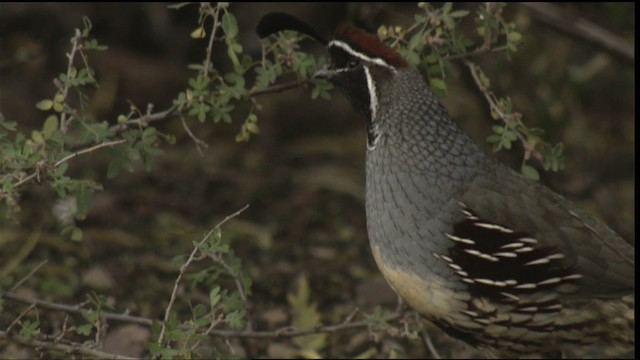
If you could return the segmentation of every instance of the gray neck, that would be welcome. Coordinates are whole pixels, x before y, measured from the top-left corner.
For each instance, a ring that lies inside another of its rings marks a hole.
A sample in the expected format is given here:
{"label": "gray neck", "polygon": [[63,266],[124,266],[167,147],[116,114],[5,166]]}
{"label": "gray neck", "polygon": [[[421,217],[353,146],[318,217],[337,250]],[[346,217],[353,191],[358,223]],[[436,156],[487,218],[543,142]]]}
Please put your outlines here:
{"label": "gray neck", "polygon": [[380,138],[376,147],[368,150],[367,158],[368,163],[376,163],[377,170],[398,171],[418,175],[425,181],[434,184],[441,181],[464,182],[475,176],[475,171],[486,164],[488,158],[483,150],[464,134],[457,124],[452,121],[444,108],[430,90],[418,71],[412,68],[398,70],[393,81],[382,82],[385,86],[377,86],[379,105],[376,118],[371,122],[378,127]]}

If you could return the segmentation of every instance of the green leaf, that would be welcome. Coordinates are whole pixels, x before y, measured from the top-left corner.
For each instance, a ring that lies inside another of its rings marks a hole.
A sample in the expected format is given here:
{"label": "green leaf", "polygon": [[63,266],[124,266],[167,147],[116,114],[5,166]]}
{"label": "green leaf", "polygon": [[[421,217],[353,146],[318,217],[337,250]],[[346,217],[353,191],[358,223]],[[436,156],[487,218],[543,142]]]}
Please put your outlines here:
{"label": "green leaf", "polygon": [[220,286],[217,286],[211,290],[209,296],[211,309],[214,309],[215,307],[219,302],[221,298],[220,291]]}
{"label": "green leaf", "polygon": [[91,329],[92,331],[93,325],[91,324],[82,324],[84,325],[77,326],[75,330],[77,334],[87,336],[91,334]]}
{"label": "green leaf", "polygon": [[187,5],[192,4],[189,2],[181,2],[183,3],[179,3],[168,5],[167,6],[168,9],[178,10]]}
{"label": "green leaf", "polygon": [[420,32],[419,32],[412,36],[412,37],[409,41],[407,48],[410,50],[414,50],[419,53],[423,50],[425,44],[424,43],[424,33]]}
{"label": "green leaf", "polygon": [[449,13],[452,7],[452,2],[447,2],[443,5],[442,9],[442,13],[446,15],[447,14]]}
{"label": "green leaf", "polygon": [[31,135],[32,140],[37,144],[44,144],[44,137],[43,137],[41,132],[34,130]]}
{"label": "green leaf", "polygon": [[438,63],[439,58],[437,54],[433,53],[432,53],[425,57],[425,62],[426,60],[427,64],[434,64]]}
{"label": "green leaf", "polygon": [[470,12],[466,10],[457,10],[450,13],[449,16],[453,18],[459,18],[467,16]]}
{"label": "green leaf", "polygon": [[445,82],[441,79],[435,78],[431,79],[430,80],[430,86],[435,89],[446,90],[446,86]]}
{"label": "green leaf", "polygon": [[20,332],[19,331],[20,336],[25,337],[23,338],[29,339],[31,338],[38,333],[39,333],[39,329],[38,328],[40,324],[38,320],[36,320],[32,322],[29,320],[25,320],[22,324]]}
{"label": "green leaf", "polygon": [[49,138],[52,132],[56,130],[58,127],[58,119],[56,115],[50,115],[45,121],[43,127],[42,133],[43,133],[45,138]]}
{"label": "green leaf", "polygon": [[57,112],[62,112],[64,108],[64,106],[63,104],[58,102],[54,102],[53,105],[53,110]]}
{"label": "green leaf", "polygon": [[522,40],[522,36],[520,33],[513,31],[514,32],[509,32],[507,35],[507,39],[509,42],[516,43]]}
{"label": "green leaf", "polygon": [[493,135],[489,135],[486,140],[489,143],[494,144],[500,142],[502,138],[500,135],[496,134],[491,134]]}
{"label": "green leaf", "polygon": [[74,241],[81,241],[83,236],[83,233],[81,229],[76,227],[74,227],[71,234],[71,240]]}
{"label": "green leaf", "polygon": [[35,104],[37,109],[44,111],[50,110],[53,106],[54,102],[52,100],[48,99],[44,99]]}
{"label": "green leaf", "polygon": [[197,304],[192,310],[193,315],[195,318],[199,318],[207,314],[207,309],[205,305],[201,304]]}
{"label": "green leaf", "polygon": [[90,205],[92,194],[92,189],[85,184],[81,184],[75,194],[76,196],[76,203],[78,211],[76,217],[81,220],[85,218]]}
{"label": "green leaf", "polygon": [[200,39],[205,37],[206,36],[206,32],[204,28],[202,26],[197,28],[190,33],[190,37],[196,39]]}
{"label": "green leaf", "polygon": [[529,165],[523,164],[521,168],[521,173],[526,177],[533,180],[538,181],[539,179],[539,174],[537,170],[533,167]]}
{"label": "green leaf", "polygon": [[238,35],[238,25],[235,16],[228,11],[225,11],[225,12],[222,18],[222,22],[221,22],[223,30],[226,36],[232,38]]}

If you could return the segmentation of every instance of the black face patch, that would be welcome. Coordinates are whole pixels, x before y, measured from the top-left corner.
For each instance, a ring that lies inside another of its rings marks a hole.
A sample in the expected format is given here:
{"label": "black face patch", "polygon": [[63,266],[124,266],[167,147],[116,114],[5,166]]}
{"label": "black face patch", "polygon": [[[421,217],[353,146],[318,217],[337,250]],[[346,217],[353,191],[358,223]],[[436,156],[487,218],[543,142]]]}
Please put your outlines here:
{"label": "black face patch", "polygon": [[344,50],[340,48],[332,45],[329,49],[329,53],[331,58],[332,64],[332,69],[337,70],[342,70],[344,71],[355,70],[360,64],[362,60],[356,57]]}

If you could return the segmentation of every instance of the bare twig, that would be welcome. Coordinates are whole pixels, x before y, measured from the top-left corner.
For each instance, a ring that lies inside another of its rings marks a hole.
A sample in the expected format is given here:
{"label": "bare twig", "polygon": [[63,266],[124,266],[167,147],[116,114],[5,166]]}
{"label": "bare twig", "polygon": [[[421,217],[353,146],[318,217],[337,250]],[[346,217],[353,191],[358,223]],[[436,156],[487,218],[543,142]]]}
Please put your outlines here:
{"label": "bare twig", "polygon": [[505,51],[507,48],[506,44],[501,46],[491,47],[482,47],[471,52],[463,54],[459,54],[453,55],[445,56],[441,57],[446,60],[467,59],[490,53],[497,52]]}
{"label": "bare twig", "polygon": [[[67,79],[70,79],[74,61],[75,55],[81,45],[81,41],[83,37],[82,32],[76,28],[75,31],[75,35],[73,38],[72,48],[70,52],[67,56],[69,60],[66,76],[67,74]],[[60,119],[60,129],[65,135],[67,132],[68,125],[71,119],[67,119],[67,115],[66,111],[62,111]],[[69,89],[68,83],[63,85],[61,89],[63,97],[66,101]]]}
{"label": "bare twig", "polygon": [[77,151],[69,155],[58,161],[54,165],[54,167],[58,167],[63,163],[80,155],[88,153],[104,147],[109,147],[121,144],[126,142],[126,140],[123,139],[119,140],[111,141],[95,145],[91,147]]}
{"label": "bare twig", "polygon": [[[0,297],[22,303],[29,304],[33,304],[39,308],[75,314],[81,314],[89,310],[80,305],[70,305],[57,303],[49,301],[30,298],[19,295],[12,292],[0,292]],[[146,326],[152,326],[152,320],[148,318],[139,317],[131,315],[105,312],[100,313],[108,320],[118,321],[138,324]]]}
{"label": "bare twig", "polygon": [[274,85],[263,89],[253,89],[249,91],[249,96],[252,97],[266,94],[271,93],[276,93],[295,88],[299,87],[309,82],[312,79],[306,78],[308,79],[301,79],[294,81],[286,83]]}
{"label": "bare twig", "polygon": [[45,259],[33,269],[24,277],[14,284],[9,290],[9,292],[13,292],[14,291],[18,288],[27,280],[44,265],[49,261]]}
{"label": "bare twig", "polygon": [[530,11],[535,18],[561,31],[585,41],[589,42],[601,48],[631,64],[635,64],[635,52],[633,43],[628,43],[614,34],[603,28],[583,18],[569,18],[563,15],[561,9],[550,3],[543,3],[525,2],[520,4]]}
{"label": "bare twig", "polygon": [[207,47],[204,73],[204,78],[208,78],[208,74],[210,66],[213,45],[216,35],[218,29],[220,25],[218,19],[220,10],[220,6],[216,6],[213,10],[208,2],[205,2],[200,5],[203,7],[210,13],[213,18],[213,23],[208,45]]}
{"label": "bare twig", "polygon": [[45,341],[33,338],[29,339],[23,337],[10,335],[8,332],[0,331],[0,340],[4,340],[13,342],[22,345],[34,348],[39,348],[54,351],[58,351],[73,355],[82,355],[95,358],[103,359],[126,360],[130,360],[137,359],[131,357],[109,353],[87,347],[82,344],[76,343],[65,343]]}
{"label": "bare twig", "polygon": [[203,153],[200,147],[208,148],[208,144],[194,135],[186,123],[186,122],[183,116],[181,114],[180,119],[184,129],[191,138],[195,143],[196,144],[196,148],[201,156],[203,156]]}
{"label": "bare twig", "polygon": [[[149,123],[160,121],[165,119],[171,115],[175,110],[174,106],[168,109],[157,113],[144,115],[137,118],[128,120],[126,123],[128,125],[134,125],[145,126]],[[120,125],[116,125],[114,127],[116,128]]]}
{"label": "bare twig", "polygon": [[9,333],[16,324],[20,323],[20,320],[28,313],[32,310],[36,308],[36,305],[32,304],[24,310],[12,321],[12,323],[7,327],[6,332]]}
{"label": "bare twig", "polygon": [[441,357],[439,353],[432,342],[432,341],[429,335],[425,330],[422,338],[425,344],[431,353],[434,359],[441,359]]}

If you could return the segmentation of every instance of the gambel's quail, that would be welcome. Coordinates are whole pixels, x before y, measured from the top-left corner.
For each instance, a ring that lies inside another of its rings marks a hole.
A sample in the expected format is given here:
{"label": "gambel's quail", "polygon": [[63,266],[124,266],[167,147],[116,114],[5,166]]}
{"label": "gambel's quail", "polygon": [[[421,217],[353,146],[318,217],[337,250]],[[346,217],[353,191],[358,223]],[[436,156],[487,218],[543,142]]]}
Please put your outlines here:
{"label": "gambel's quail", "polygon": [[306,24],[285,14],[274,13],[264,16],[256,30],[261,37],[283,30],[298,30],[326,45],[332,62],[330,67],[317,72],[316,76],[327,79],[341,89],[355,109],[365,115],[368,133],[366,163],[366,213],[368,234],[375,261],[388,283],[411,307],[452,336],[476,346],[495,350],[500,354],[555,353],[588,346],[634,349],[634,248],[608,227],[547,188],[502,165],[471,140],[452,120],[417,70],[375,36],[353,27],[341,27],[331,41],[326,41]]}

